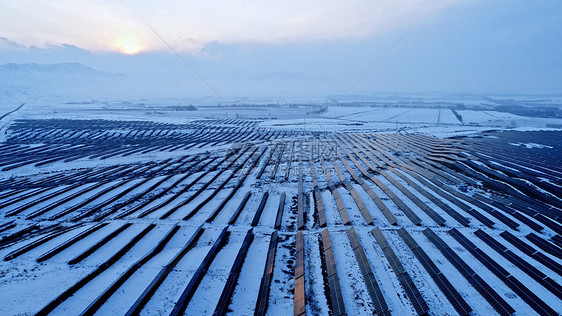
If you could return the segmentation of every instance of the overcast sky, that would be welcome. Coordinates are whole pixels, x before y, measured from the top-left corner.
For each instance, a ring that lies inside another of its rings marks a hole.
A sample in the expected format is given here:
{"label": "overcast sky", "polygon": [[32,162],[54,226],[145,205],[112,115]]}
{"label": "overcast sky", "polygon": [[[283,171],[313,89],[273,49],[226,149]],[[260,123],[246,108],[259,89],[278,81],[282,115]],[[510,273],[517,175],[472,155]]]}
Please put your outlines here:
{"label": "overcast sky", "polygon": [[561,93],[562,80],[562,2],[553,0],[537,1],[509,0],[401,0],[358,1],[348,0],[319,1],[295,0],[251,1],[245,0],[213,1],[53,0],[0,0],[0,63],[50,63],[76,61],[106,72],[126,74],[132,78],[157,79],[188,93],[210,94],[209,89],[173,54],[164,41],[170,45],[218,91],[230,96],[296,93],[311,94],[342,94],[413,25],[412,29],[390,52],[352,91],[358,93],[399,92],[471,92]]}

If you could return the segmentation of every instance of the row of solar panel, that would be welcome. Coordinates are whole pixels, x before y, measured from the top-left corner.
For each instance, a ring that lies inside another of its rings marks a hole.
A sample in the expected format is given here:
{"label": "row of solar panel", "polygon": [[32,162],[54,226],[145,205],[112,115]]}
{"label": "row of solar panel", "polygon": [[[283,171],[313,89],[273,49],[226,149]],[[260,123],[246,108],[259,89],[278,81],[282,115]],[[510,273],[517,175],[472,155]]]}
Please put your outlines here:
{"label": "row of solar panel", "polygon": [[473,270],[440,238],[429,228],[426,228],[423,233],[442,253],[447,259],[463,276],[490,304],[500,315],[511,315],[516,311]]}
{"label": "row of solar panel", "polygon": [[454,229],[449,230],[449,234],[495,275],[509,287],[540,315],[557,315],[557,313],[536,295],[521,283],[505,269],[490,257],[461,233],[458,230]]}
{"label": "row of solar panel", "polygon": [[[338,151],[338,155],[341,161],[356,182],[361,185],[363,189],[364,189],[380,210],[387,219],[391,225],[396,225],[397,221],[396,217],[392,214],[388,208],[364,180],[355,173],[351,167],[344,158]],[[370,217],[370,215],[366,209],[361,213],[365,213],[364,218],[368,213]],[[339,147],[348,155],[350,154],[342,147]],[[353,157],[349,157],[356,163]],[[347,185],[352,188],[351,184]]]}
{"label": "row of solar panel", "polygon": [[562,299],[562,288],[560,285],[545,274],[517,255],[482,230],[477,230],[474,234],[489,246],[524,272],[559,298]]}
{"label": "row of solar panel", "polygon": [[425,315],[429,312],[429,307],[421,295],[421,294],[402,265],[380,229],[376,226],[371,232],[382,250],[393,271],[401,284],[418,315]]}
{"label": "row of solar panel", "polygon": [[325,284],[327,284],[330,292],[327,298],[332,310],[333,314],[337,316],[346,315],[345,308],[337,271],[334,254],[332,248],[330,237],[328,229],[324,229],[321,233],[322,257],[325,268],[324,270]]}
{"label": "row of solar panel", "polygon": [[419,261],[436,283],[440,289],[455,309],[460,315],[467,315],[473,310],[468,304],[451,284],[431,259],[404,228],[398,229],[398,234],[404,241]]}

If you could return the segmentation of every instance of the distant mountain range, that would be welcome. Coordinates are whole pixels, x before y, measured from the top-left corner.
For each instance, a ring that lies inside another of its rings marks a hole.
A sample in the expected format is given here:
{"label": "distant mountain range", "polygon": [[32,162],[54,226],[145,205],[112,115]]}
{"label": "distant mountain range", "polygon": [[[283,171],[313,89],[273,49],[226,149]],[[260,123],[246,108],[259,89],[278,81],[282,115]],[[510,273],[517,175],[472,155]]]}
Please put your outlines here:
{"label": "distant mountain range", "polygon": [[0,73],[2,76],[6,74],[16,74],[20,75],[27,74],[37,74],[41,75],[48,74],[62,74],[73,75],[77,74],[84,75],[102,75],[107,76],[108,74],[94,69],[90,67],[77,62],[64,62],[66,63],[48,64],[39,64],[35,63],[19,64],[12,63],[0,65]]}
{"label": "distant mountain range", "polygon": [[198,79],[188,73],[180,78],[172,76],[165,72],[159,75],[150,73],[138,75],[109,73],[98,70],[78,62],[65,62],[53,64],[42,64],[32,63],[18,64],[12,63],[0,65],[0,98],[19,99],[25,100],[34,97],[51,97],[59,99],[120,98],[163,97],[182,95],[191,95],[189,88],[197,89],[205,94],[209,94],[208,88],[202,86]]}
{"label": "distant mountain range", "polygon": [[0,94],[7,95],[26,95],[30,96],[37,95],[49,96],[63,95],[67,96],[95,94],[107,89],[117,82],[121,81],[125,76],[117,74],[111,74],[100,71],[80,63],[74,62],[64,62],[66,63],[46,64],[38,64],[34,63],[20,64],[16,64],[12,63],[0,65]]}

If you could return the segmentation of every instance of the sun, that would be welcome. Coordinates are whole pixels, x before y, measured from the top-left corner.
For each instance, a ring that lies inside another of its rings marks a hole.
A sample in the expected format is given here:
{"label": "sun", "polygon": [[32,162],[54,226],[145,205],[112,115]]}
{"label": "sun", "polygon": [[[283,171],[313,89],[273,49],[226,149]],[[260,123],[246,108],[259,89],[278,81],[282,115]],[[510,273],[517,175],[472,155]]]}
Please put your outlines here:
{"label": "sun", "polygon": [[120,39],[118,43],[118,46],[121,52],[128,55],[132,55],[136,54],[140,52],[142,48],[137,39],[133,37],[129,36]]}

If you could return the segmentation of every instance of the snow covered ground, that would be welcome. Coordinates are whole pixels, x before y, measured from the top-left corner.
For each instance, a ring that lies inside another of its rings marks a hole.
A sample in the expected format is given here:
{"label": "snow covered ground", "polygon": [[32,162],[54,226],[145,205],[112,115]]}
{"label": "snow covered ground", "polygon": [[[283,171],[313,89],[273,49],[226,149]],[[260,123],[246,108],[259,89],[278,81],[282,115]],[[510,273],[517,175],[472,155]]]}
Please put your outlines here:
{"label": "snow covered ground", "polygon": [[[347,233],[353,226],[370,268],[391,314],[416,315],[416,308],[386,251],[370,232],[378,226],[432,315],[458,314],[430,275],[397,232],[404,227],[477,315],[495,314],[494,308],[422,231],[430,228],[520,316],[537,312],[448,232],[455,228],[558,313],[562,313],[562,299],[481,240],[474,232],[482,230],[559,286],[562,276],[555,268],[561,258],[531,243],[527,237],[531,232],[560,251],[549,239],[561,233],[554,215],[560,213],[559,195],[561,172],[559,165],[536,163],[542,159],[559,159],[559,138],[530,141],[533,135],[561,135],[545,124],[562,124],[560,119],[529,118],[496,111],[459,110],[462,122],[447,108],[337,106],[321,113],[322,106],[248,106],[217,107],[215,101],[196,103],[197,111],[180,110],[191,101],[166,99],[135,101],[80,101],[34,100],[0,120],[0,198],[0,301],[0,315],[35,314],[59,297],[51,312],[58,315],[79,314],[96,303],[97,314],[124,314],[159,279],[140,312],[152,315],[169,314],[187,289],[193,289],[184,307],[188,316],[213,314],[240,252],[242,259],[226,311],[229,315],[251,315],[261,299],[267,302],[266,315],[293,315],[297,269],[304,269],[305,314],[326,315],[334,310],[334,283],[326,281],[335,266],[346,312],[350,315],[372,315],[376,306]],[[514,246],[501,235],[506,230],[530,247],[542,253],[554,266]],[[304,243],[303,268],[296,255],[296,236],[301,220]],[[334,262],[330,262],[319,235],[326,228],[329,232]],[[530,201],[524,196],[530,196],[543,213],[539,216],[519,207]],[[319,172],[316,185],[309,170],[322,168],[321,158],[325,160],[331,178]],[[476,163],[461,170],[458,162],[481,153]],[[335,143],[337,152],[322,151],[321,142]],[[17,108],[21,103],[2,103],[3,114]],[[244,241],[250,228],[254,239],[242,254]],[[525,138],[514,131],[542,130]],[[374,223],[368,223],[359,205],[363,204]],[[458,222],[453,213],[469,219],[466,226]],[[270,248],[273,234],[278,234],[274,255]],[[396,226],[389,221],[384,207],[396,218]],[[232,142],[253,144],[233,150]],[[112,130],[97,128],[111,120]],[[278,207],[283,192],[287,195],[280,212]],[[505,133],[478,134],[492,130],[511,131]],[[327,225],[321,228],[319,208]],[[298,199],[300,178],[304,195]],[[471,135],[456,141],[449,136]],[[445,221],[441,226],[432,211]],[[349,216],[350,225],[344,225],[345,213]],[[259,209],[266,192],[268,201]],[[508,174],[509,168],[524,172]],[[420,219],[415,223],[409,209]],[[224,227],[229,233],[220,240]],[[497,177],[507,173],[509,180]]]}

